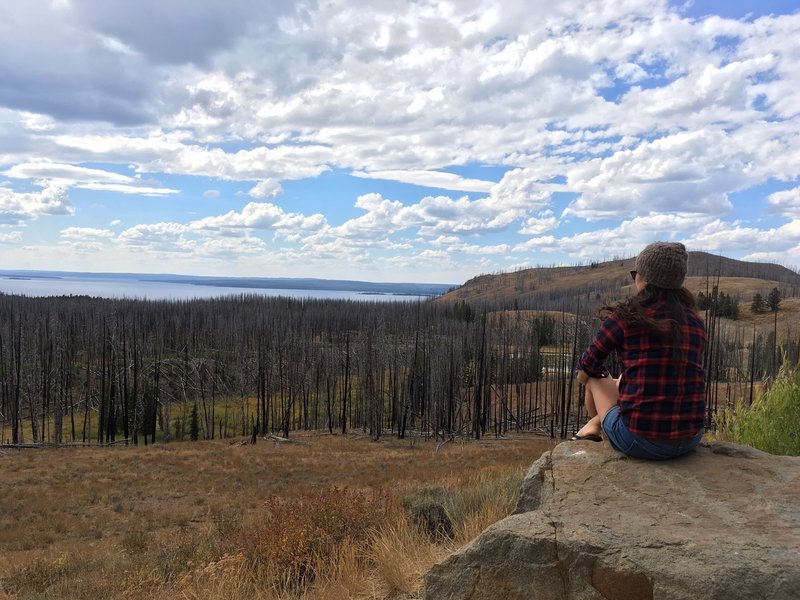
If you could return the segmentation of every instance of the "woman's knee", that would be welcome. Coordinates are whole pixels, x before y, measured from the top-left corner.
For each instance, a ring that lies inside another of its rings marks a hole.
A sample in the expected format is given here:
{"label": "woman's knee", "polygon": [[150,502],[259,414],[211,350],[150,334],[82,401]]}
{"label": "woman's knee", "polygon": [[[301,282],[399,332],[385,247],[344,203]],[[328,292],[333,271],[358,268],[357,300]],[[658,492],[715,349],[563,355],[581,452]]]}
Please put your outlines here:
{"label": "woman's knee", "polygon": [[596,411],[601,420],[605,417],[606,413],[614,406],[618,405],[619,393],[615,380],[609,377],[604,378],[591,378],[587,383],[587,387],[591,393],[593,398]]}

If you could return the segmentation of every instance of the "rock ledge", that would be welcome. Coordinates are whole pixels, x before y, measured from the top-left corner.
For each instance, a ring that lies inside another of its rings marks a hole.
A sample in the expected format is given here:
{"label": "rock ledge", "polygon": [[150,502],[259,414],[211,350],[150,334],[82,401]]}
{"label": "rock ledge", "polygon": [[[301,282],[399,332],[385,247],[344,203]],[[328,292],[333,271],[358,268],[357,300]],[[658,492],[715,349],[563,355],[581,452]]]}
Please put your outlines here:
{"label": "rock ledge", "polygon": [[534,462],[525,479],[515,513],[488,528],[476,540],[431,569],[425,577],[425,598],[432,600],[556,600],[638,600],[733,599],[784,600],[800,597],[800,458],[773,456],[747,447],[724,443],[704,445],[691,455],[667,462],[649,462],[626,458],[606,443],[564,442]]}

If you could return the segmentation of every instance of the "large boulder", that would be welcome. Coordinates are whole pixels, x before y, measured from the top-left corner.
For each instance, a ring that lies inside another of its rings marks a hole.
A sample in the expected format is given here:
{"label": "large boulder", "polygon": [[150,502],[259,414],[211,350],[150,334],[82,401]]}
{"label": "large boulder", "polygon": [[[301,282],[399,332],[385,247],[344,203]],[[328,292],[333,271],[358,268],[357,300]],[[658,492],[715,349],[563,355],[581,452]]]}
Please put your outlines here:
{"label": "large boulder", "polygon": [[651,462],[628,458],[612,449],[608,442],[563,442],[537,460],[528,472],[515,513],[488,528],[478,538],[431,569],[425,577],[425,597],[429,600],[523,600],[576,599],[589,600],[786,599],[800,598],[800,458],[772,456],[747,447],[724,443],[705,444],[689,456],[663,462]]}

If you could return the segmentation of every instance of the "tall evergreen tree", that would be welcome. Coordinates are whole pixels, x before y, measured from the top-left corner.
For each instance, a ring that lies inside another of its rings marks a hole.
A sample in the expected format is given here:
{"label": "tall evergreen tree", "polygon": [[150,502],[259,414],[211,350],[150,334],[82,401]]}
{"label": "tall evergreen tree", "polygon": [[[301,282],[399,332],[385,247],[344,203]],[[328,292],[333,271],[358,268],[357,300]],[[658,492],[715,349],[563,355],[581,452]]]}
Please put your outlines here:
{"label": "tall evergreen tree", "polygon": [[771,312],[778,312],[781,299],[781,294],[777,287],[774,287],[770,292],[766,300],[766,304]]}
{"label": "tall evergreen tree", "polygon": [[766,311],[766,303],[762,295],[757,292],[753,297],[750,309],[753,314],[760,314]]}

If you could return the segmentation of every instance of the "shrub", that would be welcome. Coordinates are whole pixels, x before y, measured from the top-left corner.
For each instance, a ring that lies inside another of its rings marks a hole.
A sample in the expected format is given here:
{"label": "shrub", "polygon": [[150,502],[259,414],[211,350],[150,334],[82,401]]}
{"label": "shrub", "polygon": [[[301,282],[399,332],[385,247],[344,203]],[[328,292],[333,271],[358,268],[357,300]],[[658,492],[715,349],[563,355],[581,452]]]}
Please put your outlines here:
{"label": "shrub", "polygon": [[131,556],[144,553],[148,549],[149,543],[149,538],[148,533],[138,528],[134,528],[127,531],[123,536],[121,542],[122,547],[125,552]]}
{"label": "shrub", "polygon": [[401,499],[401,504],[410,516],[414,523],[418,525],[425,533],[434,538],[451,538],[453,533],[453,524],[448,513],[447,507],[450,497],[450,492],[439,486],[424,485],[404,495]]}
{"label": "shrub", "polygon": [[222,540],[226,541],[235,539],[241,531],[242,525],[242,511],[237,507],[221,505],[215,505],[210,508],[210,518],[217,532]]}
{"label": "shrub", "polygon": [[190,535],[183,535],[174,540],[172,543],[160,546],[155,557],[157,576],[164,581],[172,581],[184,573],[192,569],[195,563],[201,560],[197,558],[200,553],[200,545],[197,539]]}
{"label": "shrub", "polygon": [[497,520],[507,515],[513,507],[518,496],[522,478],[520,473],[506,474],[491,472],[482,472],[449,488],[437,486],[424,485],[403,496],[400,503],[416,524],[435,539],[447,538],[451,539],[458,538],[462,541],[489,519]]}
{"label": "shrub", "polygon": [[289,501],[274,496],[266,502],[266,515],[264,521],[242,532],[241,546],[248,569],[256,578],[279,591],[299,591],[313,582],[320,564],[329,561],[344,543],[365,541],[385,518],[392,507],[386,495],[378,493],[367,494],[334,487],[329,490],[313,493]]}
{"label": "shrub", "polygon": [[453,525],[456,538],[459,542],[464,543],[476,537],[484,528],[508,515],[516,503],[522,483],[522,473],[516,472],[505,474],[490,471],[480,473],[465,481],[453,491],[446,506],[447,513]]}
{"label": "shrub", "polygon": [[785,361],[771,387],[758,394],[750,407],[745,407],[743,402],[739,401],[734,411],[725,413],[719,423],[723,431],[728,433],[735,442],[748,445],[772,454],[800,456],[800,371],[797,366],[792,367]]}
{"label": "shrub", "polygon": [[12,593],[24,590],[35,593],[44,593],[50,588],[71,576],[76,569],[76,565],[70,556],[65,553],[52,561],[40,558],[36,559],[12,573],[2,581],[4,587],[0,589],[0,595],[4,589]]}

